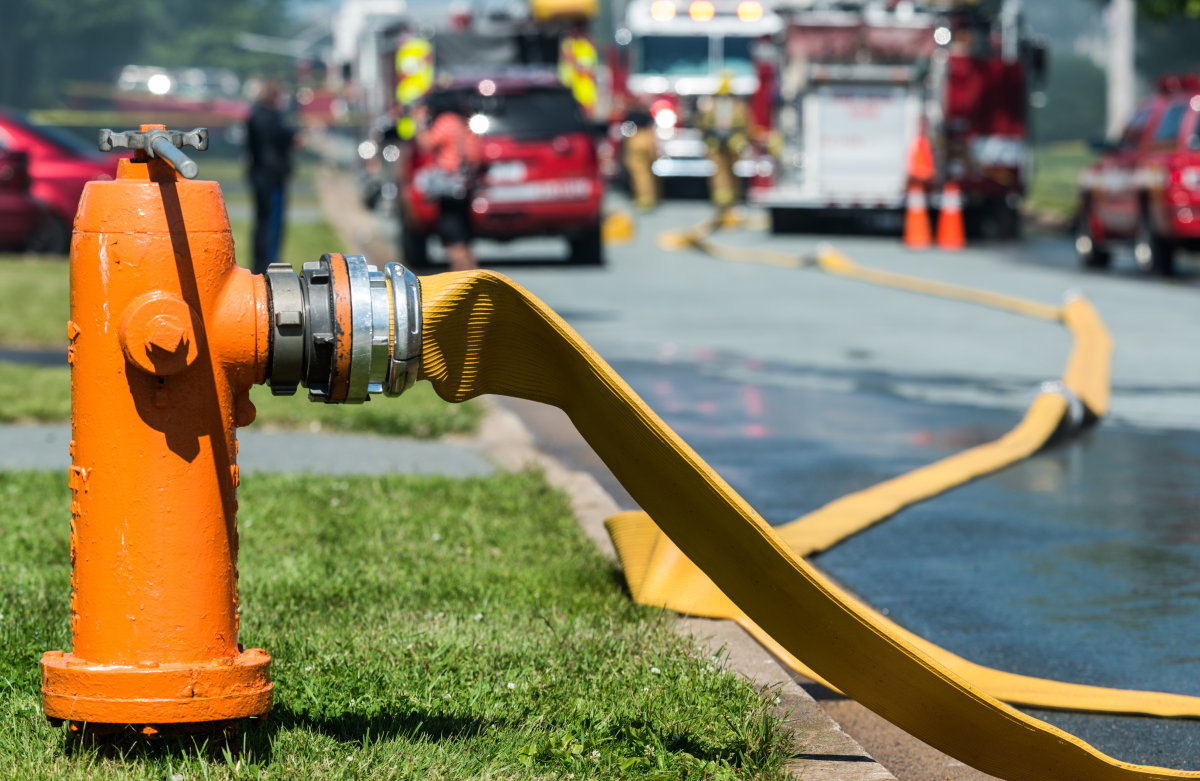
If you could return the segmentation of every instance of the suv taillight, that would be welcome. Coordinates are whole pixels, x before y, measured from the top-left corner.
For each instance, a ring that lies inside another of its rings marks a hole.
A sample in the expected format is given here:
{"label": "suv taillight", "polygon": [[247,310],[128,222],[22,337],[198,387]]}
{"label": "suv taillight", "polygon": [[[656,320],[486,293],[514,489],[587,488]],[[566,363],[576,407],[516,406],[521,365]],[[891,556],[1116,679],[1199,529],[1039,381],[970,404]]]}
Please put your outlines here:
{"label": "suv taillight", "polygon": [[652,102],[650,111],[658,128],[662,130],[670,130],[675,128],[681,119],[678,104],[669,97],[659,97]]}

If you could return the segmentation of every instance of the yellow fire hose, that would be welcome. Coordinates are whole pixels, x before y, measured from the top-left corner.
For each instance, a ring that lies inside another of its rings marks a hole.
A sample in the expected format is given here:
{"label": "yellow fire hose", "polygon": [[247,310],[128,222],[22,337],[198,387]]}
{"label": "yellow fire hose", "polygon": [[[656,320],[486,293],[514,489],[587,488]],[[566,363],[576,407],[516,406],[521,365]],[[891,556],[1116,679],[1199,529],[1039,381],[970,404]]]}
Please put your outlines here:
{"label": "yellow fire hose", "polygon": [[[445,400],[462,401],[483,394],[502,394],[551,404],[564,410],[584,437],[631,494],[678,547],[776,648],[805,663],[815,674],[914,736],[979,770],[1007,779],[1099,781],[1134,778],[1200,778],[1200,773],[1138,766],[1112,759],[1072,735],[1006,705],[969,678],[982,669],[972,665],[950,666],[929,653],[935,647],[898,628],[851,598],[797,555],[783,538],[697,456],[559,316],[513,282],[492,272],[474,271],[427,276],[423,283],[424,335],[421,373]],[[1135,712],[1158,712],[1160,700],[1193,705],[1178,711],[1200,716],[1196,699],[1163,694],[1126,693],[1147,705]],[[1068,379],[1097,377],[1108,361],[1078,360],[1068,370]],[[1053,417],[1055,400],[1036,401],[1031,417]],[[635,566],[649,557],[631,555],[626,565],[631,584],[639,577]],[[1081,686],[1083,697],[1111,697],[1110,691]],[[1100,325],[1085,303],[1079,303],[1080,320]],[[646,538],[620,540],[621,531],[613,533],[629,553]]]}

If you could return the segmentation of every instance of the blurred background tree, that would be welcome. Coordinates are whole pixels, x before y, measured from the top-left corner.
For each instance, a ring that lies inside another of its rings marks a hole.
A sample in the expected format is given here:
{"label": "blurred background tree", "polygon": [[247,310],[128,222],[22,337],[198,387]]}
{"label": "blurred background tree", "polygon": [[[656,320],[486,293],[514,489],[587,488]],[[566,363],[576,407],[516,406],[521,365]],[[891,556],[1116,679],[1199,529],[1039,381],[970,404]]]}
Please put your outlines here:
{"label": "blurred background tree", "polygon": [[290,25],[286,0],[156,0],[152,3],[141,0],[9,0],[0,30],[0,104],[28,108],[60,106],[63,85],[70,80],[112,84],[118,70],[127,63],[165,66],[228,67],[242,75],[261,72],[280,74],[291,65],[274,56],[244,51],[236,46],[237,33],[250,32],[271,35],[286,35]]}

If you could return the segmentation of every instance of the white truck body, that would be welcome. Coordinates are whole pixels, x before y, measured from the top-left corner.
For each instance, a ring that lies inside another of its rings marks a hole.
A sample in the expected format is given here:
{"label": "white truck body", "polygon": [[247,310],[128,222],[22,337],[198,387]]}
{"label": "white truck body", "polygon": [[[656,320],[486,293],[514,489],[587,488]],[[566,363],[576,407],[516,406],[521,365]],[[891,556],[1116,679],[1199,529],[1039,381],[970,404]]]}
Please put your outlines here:
{"label": "white truck body", "polygon": [[800,128],[789,137],[776,168],[774,187],[752,191],[752,200],[763,205],[802,208],[898,208],[903,205],[909,151],[920,130],[923,112],[922,85],[907,78],[907,68],[867,65],[813,66],[812,83],[799,105]]}

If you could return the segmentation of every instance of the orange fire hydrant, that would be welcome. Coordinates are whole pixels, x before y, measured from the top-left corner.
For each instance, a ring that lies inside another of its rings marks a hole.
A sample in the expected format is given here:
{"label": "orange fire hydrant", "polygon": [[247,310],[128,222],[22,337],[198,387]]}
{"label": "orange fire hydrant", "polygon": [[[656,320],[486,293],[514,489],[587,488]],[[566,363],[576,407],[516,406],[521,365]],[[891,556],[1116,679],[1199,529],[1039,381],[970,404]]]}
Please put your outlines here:
{"label": "orange fire hydrant", "polygon": [[41,658],[43,708],[50,719],[97,725],[157,725],[222,721],[265,714],[271,707],[270,657],[263,649],[242,649],[238,642],[236,490],[239,480],[235,430],[256,417],[248,394],[252,384],[270,381],[276,394],[291,394],[303,383],[314,400],[361,402],[372,392],[396,395],[413,382],[420,345],[419,287],[413,274],[393,263],[382,274],[359,256],[325,255],[299,275],[281,263],[261,277],[238,267],[223,198],[216,182],[191,181],[197,166],[179,150],[184,144],[206,149],[207,131],[172,132],[159,125],[142,125],[140,132],[101,134],[101,149],[129,145],[136,155],[121,161],[115,181],[88,183],[76,218],[70,264],[69,360],[72,368],[71,515],[71,652],[49,651]]}
{"label": "orange fire hydrant", "polygon": [[[268,302],[265,279],[238,268],[224,204],[217,183],[185,181],[165,159],[142,152],[120,162],[116,180],[88,184],[76,218],[70,265],[69,360],[72,368],[71,521],[73,651],[50,651],[42,657],[44,710],[50,718],[101,724],[159,724],[224,720],[267,713],[271,705],[270,658],[263,650],[238,648],[238,626],[235,426],[249,424],[256,414],[248,396],[251,385],[264,380],[269,356]],[[161,126],[142,126],[143,133],[166,132]]]}

